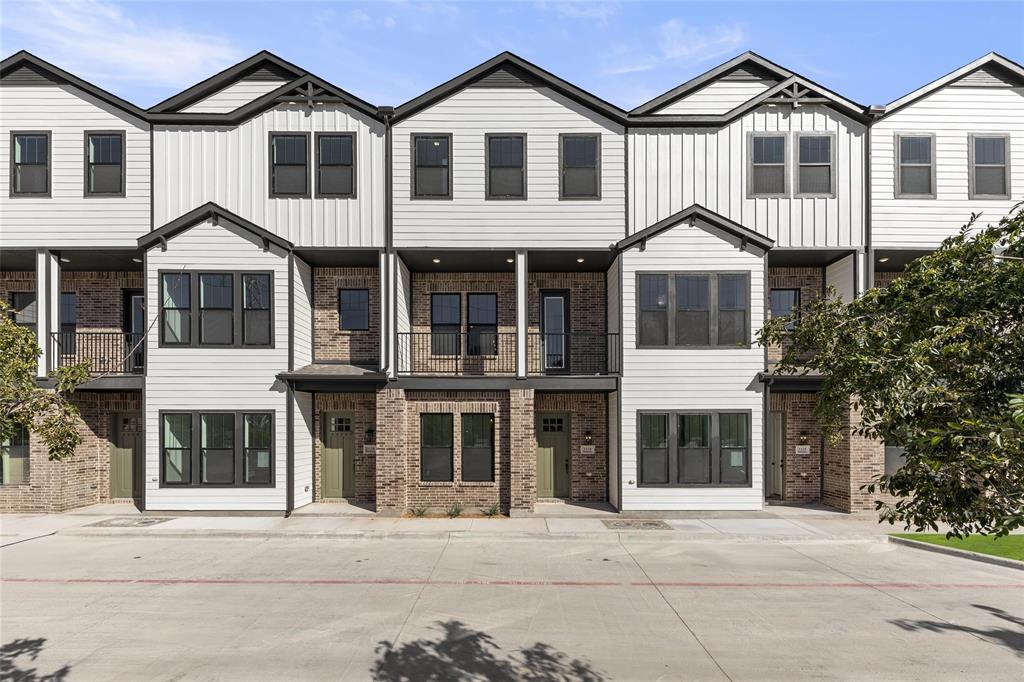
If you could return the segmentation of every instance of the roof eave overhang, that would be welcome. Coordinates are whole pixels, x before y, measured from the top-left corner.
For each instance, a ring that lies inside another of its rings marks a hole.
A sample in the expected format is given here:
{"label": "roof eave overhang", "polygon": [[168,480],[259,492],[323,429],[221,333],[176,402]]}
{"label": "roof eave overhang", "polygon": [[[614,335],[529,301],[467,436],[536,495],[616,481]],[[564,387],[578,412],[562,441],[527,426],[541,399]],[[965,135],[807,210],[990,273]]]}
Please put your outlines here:
{"label": "roof eave overhang", "polygon": [[676,226],[688,220],[700,220],[739,239],[742,245],[753,245],[766,253],[776,244],[773,240],[697,204],[694,204],[649,226],[638,232],[617,242],[614,247],[617,251],[622,252],[639,245]]}
{"label": "roof eave overhang", "polygon": [[273,244],[287,251],[293,251],[293,244],[289,241],[262,228],[213,202],[209,202],[199,207],[138,238],[137,243],[139,248],[147,250],[159,244],[166,244],[166,241],[206,220],[212,220],[216,223],[219,219],[223,219],[251,233],[258,238],[263,241],[265,249]]}

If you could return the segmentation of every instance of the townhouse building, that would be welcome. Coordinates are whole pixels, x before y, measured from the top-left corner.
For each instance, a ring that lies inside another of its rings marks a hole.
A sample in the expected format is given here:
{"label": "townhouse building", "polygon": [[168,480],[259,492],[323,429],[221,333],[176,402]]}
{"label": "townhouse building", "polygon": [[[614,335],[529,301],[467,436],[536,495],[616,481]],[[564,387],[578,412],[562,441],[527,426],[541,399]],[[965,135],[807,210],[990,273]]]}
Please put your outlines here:
{"label": "townhouse building", "polygon": [[623,511],[761,509],[768,501],[822,502],[846,511],[871,507],[859,485],[899,462],[898,447],[851,437],[827,447],[811,411],[821,376],[787,377],[773,372],[782,349],[758,347],[753,337],[768,316],[788,313],[831,288],[847,299],[886,282],[978,212],[997,220],[1021,197],[1024,161],[1024,68],[991,54],[885,106],[867,107],[753,53],[746,53],[628,112],[506,52],[397,107],[373,105],[297,66],[264,51],[144,111],[24,51],[0,66],[0,155],[9,190],[0,200],[0,293],[16,323],[34,328],[40,348],[39,382],[60,365],[88,360],[94,377],[75,392],[83,443],[70,461],[51,462],[40,443],[23,431],[1,445],[0,509],[56,511],[103,501],[133,502],[146,510],[289,511],[314,502],[349,501],[387,514],[457,505],[527,515],[541,502],[598,503]]}

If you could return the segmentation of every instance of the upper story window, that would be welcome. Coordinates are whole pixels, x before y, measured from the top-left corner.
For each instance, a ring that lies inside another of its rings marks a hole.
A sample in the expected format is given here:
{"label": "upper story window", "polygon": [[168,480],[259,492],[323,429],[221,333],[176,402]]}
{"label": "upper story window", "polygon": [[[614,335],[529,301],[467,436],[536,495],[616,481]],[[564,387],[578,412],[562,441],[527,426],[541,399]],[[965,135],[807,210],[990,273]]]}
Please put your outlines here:
{"label": "upper story window", "polygon": [[833,139],[832,135],[799,134],[797,138],[798,142],[798,156],[797,195],[825,196],[833,196],[835,192],[834,175]]}
{"label": "upper story window", "polygon": [[318,160],[317,195],[322,197],[355,198],[355,139],[353,134],[317,134]]}
{"label": "upper story window", "polygon": [[431,297],[431,354],[436,355],[458,355],[460,347],[461,315],[461,295],[457,293],[433,293]]}
{"label": "upper story window", "polygon": [[748,347],[750,334],[749,275],[745,273],[642,273],[638,275],[639,307],[636,342],[638,347]]}
{"label": "upper story window", "polygon": [[50,196],[50,132],[11,132],[11,147],[12,151],[10,175],[10,196]]}
{"label": "upper story window", "polygon": [[452,136],[448,135],[413,135],[413,163],[412,194],[414,198],[443,199],[452,199],[451,176],[451,150]]}
{"label": "upper story window", "polygon": [[786,136],[782,134],[752,134],[750,140],[749,196],[784,196],[787,191]]}
{"label": "upper story window", "polygon": [[[772,318],[783,317],[789,316],[798,312],[800,305],[800,289],[772,289],[770,292],[770,312]],[[786,329],[790,331],[794,328],[795,324],[791,322],[786,325]]]}
{"label": "upper story window", "polygon": [[1006,199],[1010,198],[1009,164],[1008,159],[1009,137],[1004,135],[972,135],[970,141],[970,198],[993,198]]}
{"label": "upper story window", "polygon": [[122,130],[112,132],[86,132],[86,165],[85,192],[86,196],[125,196],[125,134]]}
{"label": "upper story window", "polygon": [[273,276],[269,273],[216,272],[212,273],[186,272],[161,272],[160,277],[161,295],[161,346],[224,347],[273,347]]}
{"label": "upper story window", "polygon": [[486,136],[486,148],[487,180],[486,196],[490,199],[526,199],[526,140],[525,135],[514,135],[494,134]]}
{"label": "upper story window", "polygon": [[369,289],[338,289],[339,309],[339,330],[364,331],[369,329]]}
{"label": "upper story window", "polygon": [[897,135],[897,160],[896,197],[935,198],[935,190],[934,135]]}
{"label": "upper story window", "polygon": [[560,139],[560,199],[600,199],[600,135],[561,134]]}
{"label": "upper story window", "polygon": [[270,186],[270,198],[309,197],[309,173],[308,134],[286,134],[276,133],[271,135],[270,149],[271,153]]}

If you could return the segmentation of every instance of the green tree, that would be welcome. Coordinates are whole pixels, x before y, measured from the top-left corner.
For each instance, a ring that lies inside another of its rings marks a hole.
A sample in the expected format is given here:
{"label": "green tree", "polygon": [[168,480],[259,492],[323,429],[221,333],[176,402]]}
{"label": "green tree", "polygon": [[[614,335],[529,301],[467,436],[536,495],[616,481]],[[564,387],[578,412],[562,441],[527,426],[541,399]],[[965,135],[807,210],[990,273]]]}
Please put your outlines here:
{"label": "green tree", "polygon": [[0,300],[0,442],[8,440],[19,426],[25,427],[48,447],[51,460],[69,458],[81,440],[76,428],[80,412],[68,398],[78,385],[89,378],[89,365],[84,363],[60,368],[49,375],[56,381],[53,389],[39,387],[36,380],[38,358],[41,353],[33,330],[16,325],[11,317],[9,306]]}
{"label": "green tree", "polygon": [[863,488],[896,496],[895,504],[875,503],[883,520],[922,530],[948,524],[954,537],[977,533],[1002,535],[1024,525],[1024,211],[1019,205],[996,225],[978,229],[975,214],[958,235],[948,238],[937,250],[910,263],[904,274],[886,288],[872,289],[848,304],[837,299],[834,292],[803,307],[794,317],[771,319],[758,334],[762,345],[784,345],[786,351],[778,369],[782,374],[821,373],[824,381],[814,410],[832,443],[842,438],[851,405],[862,412],[852,432],[906,448],[906,461],[896,473],[880,476]]}

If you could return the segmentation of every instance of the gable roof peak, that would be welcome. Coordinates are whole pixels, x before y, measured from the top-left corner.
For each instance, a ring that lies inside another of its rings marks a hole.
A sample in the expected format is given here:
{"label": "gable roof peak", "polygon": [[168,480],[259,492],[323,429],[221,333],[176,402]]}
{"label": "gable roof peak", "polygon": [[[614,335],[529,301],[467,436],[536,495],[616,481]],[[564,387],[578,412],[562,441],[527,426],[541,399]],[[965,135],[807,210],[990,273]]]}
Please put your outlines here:
{"label": "gable roof peak", "polygon": [[207,220],[212,220],[214,224],[218,224],[219,219],[223,219],[252,234],[263,242],[264,250],[269,249],[269,244],[273,244],[287,251],[291,251],[294,247],[291,242],[259,226],[214,202],[210,201],[192,210],[138,238],[137,243],[140,249],[148,249],[159,243],[165,243],[169,239]]}

